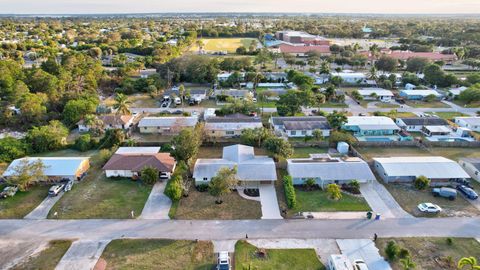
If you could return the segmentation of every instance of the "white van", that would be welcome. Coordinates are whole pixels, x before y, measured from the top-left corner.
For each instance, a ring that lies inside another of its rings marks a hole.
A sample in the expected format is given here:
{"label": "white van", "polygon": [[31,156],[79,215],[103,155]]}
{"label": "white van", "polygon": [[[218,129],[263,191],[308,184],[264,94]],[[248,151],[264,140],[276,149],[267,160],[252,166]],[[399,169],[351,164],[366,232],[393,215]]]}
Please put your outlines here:
{"label": "white van", "polygon": [[182,103],[180,98],[179,97],[175,97],[174,101],[176,105],[180,105]]}
{"label": "white van", "polygon": [[329,257],[328,262],[328,269],[331,270],[355,270],[352,263],[350,261],[347,256],[340,254],[334,254]]}

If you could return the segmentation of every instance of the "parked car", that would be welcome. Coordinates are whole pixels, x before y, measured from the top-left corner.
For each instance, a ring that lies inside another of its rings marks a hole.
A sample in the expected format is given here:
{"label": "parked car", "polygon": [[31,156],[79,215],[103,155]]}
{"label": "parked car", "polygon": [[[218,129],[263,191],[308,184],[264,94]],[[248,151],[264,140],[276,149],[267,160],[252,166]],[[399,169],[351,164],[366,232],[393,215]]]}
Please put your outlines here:
{"label": "parked car", "polygon": [[478,194],[472,189],[464,185],[458,185],[457,188],[457,190],[461,192],[463,194],[469,199],[474,200],[478,199]]}
{"label": "parked car", "polygon": [[50,188],[48,194],[50,196],[56,196],[64,189],[65,185],[66,184],[57,184],[59,185],[55,185]]}
{"label": "parked car", "polygon": [[232,269],[230,261],[229,253],[226,251],[221,251],[223,252],[219,252],[217,260],[217,265],[216,269],[219,270],[230,270]]}
{"label": "parked car", "polygon": [[2,198],[13,197],[16,193],[18,191],[18,187],[16,186],[8,186],[3,189],[4,190],[0,193],[0,197]]}
{"label": "parked car", "polygon": [[65,185],[64,190],[66,192],[70,191],[72,189],[74,182],[73,180],[69,180]]}
{"label": "parked car", "polygon": [[433,196],[438,197],[438,196],[442,197],[447,198],[450,200],[455,200],[455,199],[457,196],[457,192],[455,189],[446,187],[442,187],[440,188],[435,188],[432,190]]}
{"label": "parked car", "polygon": [[368,270],[368,267],[366,263],[362,260],[355,260],[354,263],[354,269],[357,270]]}
{"label": "parked car", "polygon": [[438,213],[442,211],[442,210],[438,205],[431,203],[422,203],[417,206],[417,207],[421,212],[428,213]]}
{"label": "parked car", "polygon": [[181,105],[182,102],[180,98],[179,97],[175,97],[174,101],[176,105]]}

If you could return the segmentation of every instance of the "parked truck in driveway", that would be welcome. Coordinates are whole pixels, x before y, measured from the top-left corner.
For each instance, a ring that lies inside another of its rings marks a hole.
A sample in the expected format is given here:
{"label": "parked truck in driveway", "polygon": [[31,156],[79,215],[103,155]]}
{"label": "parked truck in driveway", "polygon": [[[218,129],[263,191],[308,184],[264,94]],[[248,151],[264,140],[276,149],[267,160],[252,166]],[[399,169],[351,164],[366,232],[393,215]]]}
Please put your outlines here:
{"label": "parked truck in driveway", "polygon": [[446,198],[450,200],[455,200],[457,196],[457,192],[455,189],[446,187],[442,187],[440,188],[435,188],[432,190],[433,196],[438,197],[442,197]]}

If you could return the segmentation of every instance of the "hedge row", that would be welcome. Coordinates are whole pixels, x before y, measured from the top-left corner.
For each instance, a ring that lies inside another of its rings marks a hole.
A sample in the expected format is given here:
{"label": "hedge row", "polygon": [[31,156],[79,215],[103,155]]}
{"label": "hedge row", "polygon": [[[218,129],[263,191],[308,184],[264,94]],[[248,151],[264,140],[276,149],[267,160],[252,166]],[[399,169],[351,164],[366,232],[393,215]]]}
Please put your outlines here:
{"label": "hedge row", "polygon": [[285,192],[287,206],[290,208],[294,208],[295,207],[297,202],[296,200],[296,196],[295,189],[294,189],[292,177],[288,175],[285,175],[283,181]]}

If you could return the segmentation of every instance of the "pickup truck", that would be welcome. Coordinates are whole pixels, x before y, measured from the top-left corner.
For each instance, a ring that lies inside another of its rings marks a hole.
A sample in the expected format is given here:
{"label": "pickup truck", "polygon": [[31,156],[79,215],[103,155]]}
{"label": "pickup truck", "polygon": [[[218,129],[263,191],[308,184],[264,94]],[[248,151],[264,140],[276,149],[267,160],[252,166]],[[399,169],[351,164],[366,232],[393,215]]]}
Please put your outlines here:
{"label": "pickup truck", "polygon": [[442,197],[446,198],[450,200],[455,200],[457,196],[457,192],[455,189],[446,187],[442,187],[440,188],[435,188],[432,190],[433,196],[438,197]]}

